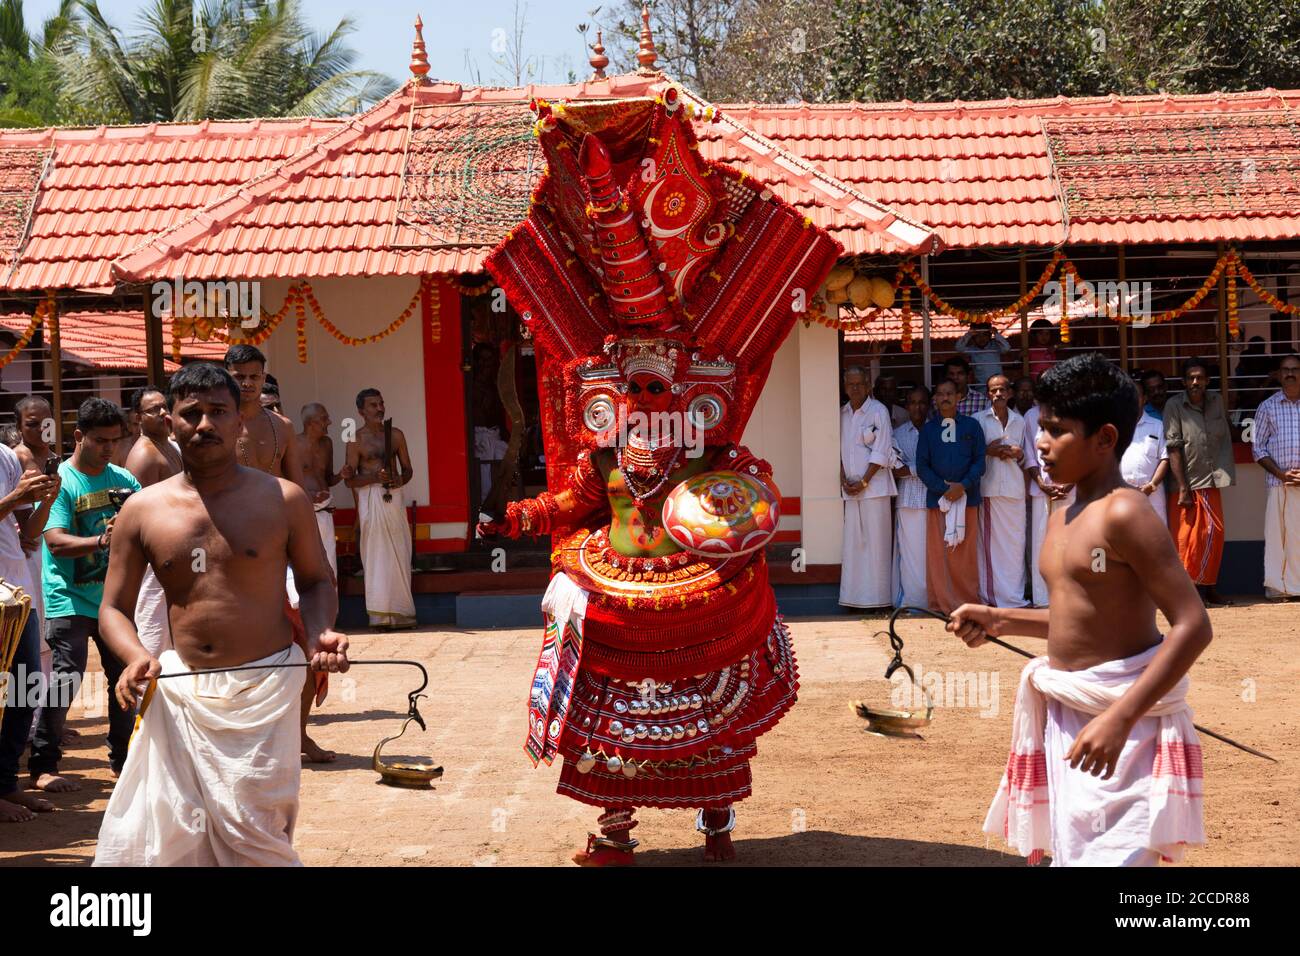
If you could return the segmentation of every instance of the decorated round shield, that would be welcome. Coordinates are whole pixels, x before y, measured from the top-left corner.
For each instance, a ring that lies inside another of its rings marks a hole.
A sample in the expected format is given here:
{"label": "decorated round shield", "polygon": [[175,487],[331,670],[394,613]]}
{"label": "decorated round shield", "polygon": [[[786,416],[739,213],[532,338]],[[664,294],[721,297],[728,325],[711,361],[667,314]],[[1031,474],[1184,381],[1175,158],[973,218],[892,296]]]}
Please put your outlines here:
{"label": "decorated round shield", "polygon": [[779,499],[772,488],[757,478],[731,471],[704,472],[685,480],[675,487],[665,501],[662,512],[664,527],[669,537],[685,551],[708,557],[728,557],[748,553],[765,545],[776,532],[780,514]]}

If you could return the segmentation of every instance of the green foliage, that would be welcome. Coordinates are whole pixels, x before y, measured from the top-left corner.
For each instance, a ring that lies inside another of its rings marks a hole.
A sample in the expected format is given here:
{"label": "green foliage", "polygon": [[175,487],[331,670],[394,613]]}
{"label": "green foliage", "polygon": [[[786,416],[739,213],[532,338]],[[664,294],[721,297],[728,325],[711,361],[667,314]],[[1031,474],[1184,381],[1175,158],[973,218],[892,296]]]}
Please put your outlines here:
{"label": "green foliage", "polygon": [[346,17],[325,35],[315,35],[307,24],[302,0],[153,0],[140,14],[130,34],[108,20],[97,0],[77,0],[65,21],[53,25],[56,37],[46,53],[58,68],[64,112],[88,122],[143,122],[293,115],[344,115],[369,105],[396,88],[394,80],[376,73],[351,69],[357,55],[345,42],[355,25]]}
{"label": "green foliage", "polygon": [[1300,83],[1300,0],[871,0],[836,0],[837,35],[829,94],[836,99],[891,100],[939,100],[1098,94],[1187,93],[1294,87]]}
{"label": "green foliage", "polygon": [[[1300,87],[1300,0],[652,0],[650,7],[660,67],[710,99],[721,101],[965,100],[1164,92],[1183,93]],[[633,69],[641,0],[624,0],[606,13],[606,40],[616,69]]]}
{"label": "green foliage", "polygon": [[40,127],[59,124],[65,120],[58,93],[57,73],[52,63],[46,58],[32,58],[9,48],[0,49],[0,127]]}
{"label": "green foliage", "polygon": [[1092,48],[1099,43],[1100,6],[1087,0],[885,0],[869,3],[841,0],[837,5],[838,30],[832,64],[831,94],[838,99],[881,100],[975,100],[1010,96],[1027,98],[1098,93],[1105,88],[1103,62]]}

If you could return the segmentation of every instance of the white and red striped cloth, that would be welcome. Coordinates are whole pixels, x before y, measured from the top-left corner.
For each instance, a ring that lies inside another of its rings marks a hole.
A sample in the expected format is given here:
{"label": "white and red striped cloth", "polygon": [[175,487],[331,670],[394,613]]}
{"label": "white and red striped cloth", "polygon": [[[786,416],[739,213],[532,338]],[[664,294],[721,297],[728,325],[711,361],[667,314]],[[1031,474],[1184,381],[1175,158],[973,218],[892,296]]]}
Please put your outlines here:
{"label": "white and red striped cloth", "polygon": [[1139,655],[1074,672],[1052,669],[1047,657],[1034,658],[1022,671],[1013,716],[1012,745],[1007,767],[982,829],[999,836],[1032,864],[1051,852],[1054,865],[1136,865],[1180,860],[1185,846],[1205,844],[1202,808],[1203,773],[1201,748],[1186,698],[1189,682],[1185,675],[1132,729],[1112,777],[1108,781],[1069,767],[1063,757],[1085,723],[1120,699],[1160,649],[1158,644]]}

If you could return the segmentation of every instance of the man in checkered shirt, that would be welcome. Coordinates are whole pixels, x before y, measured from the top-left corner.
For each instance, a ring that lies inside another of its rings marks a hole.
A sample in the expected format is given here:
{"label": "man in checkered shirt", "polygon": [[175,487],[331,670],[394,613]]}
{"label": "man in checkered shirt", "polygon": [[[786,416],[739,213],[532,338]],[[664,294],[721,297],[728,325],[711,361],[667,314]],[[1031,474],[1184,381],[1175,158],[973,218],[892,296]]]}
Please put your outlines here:
{"label": "man in checkered shirt", "polygon": [[1255,461],[1265,470],[1268,489],[1265,517],[1264,581],[1266,597],[1277,602],[1300,598],[1300,356],[1293,354],[1283,358],[1276,372],[1281,389],[1259,405],[1256,412],[1252,453]]}
{"label": "man in checkered shirt", "polygon": [[[957,388],[958,398],[956,409],[958,415],[973,417],[988,407],[989,403],[983,391],[970,387],[971,373],[971,364],[963,357],[958,355],[950,358],[944,363],[944,376],[946,380],[953,382]],[[939,421],[939,414],[936,406],[929,416],[931,420]]]}

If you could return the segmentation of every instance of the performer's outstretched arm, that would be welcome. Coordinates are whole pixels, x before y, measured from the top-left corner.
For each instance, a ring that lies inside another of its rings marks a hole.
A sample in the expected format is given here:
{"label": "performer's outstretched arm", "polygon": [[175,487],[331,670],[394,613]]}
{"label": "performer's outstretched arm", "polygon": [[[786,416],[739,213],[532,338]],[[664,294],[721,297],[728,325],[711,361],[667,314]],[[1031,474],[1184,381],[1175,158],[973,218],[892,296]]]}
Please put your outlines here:
{"label": "performer's outstretched arm", "polygon": [[605,489],[605,480],[589,454],[584,453],[572,472],[571,486],[558,494],[544,492],[536,497],[512,502],[507,506],[505,516],[499,520],[478,523],[477,529],[480,536],[489,537],[500,535],[515,539],[526,533],[535,536],[549,534],[554,529],[575,525],[602,508],[608,508],[608,499]]}

